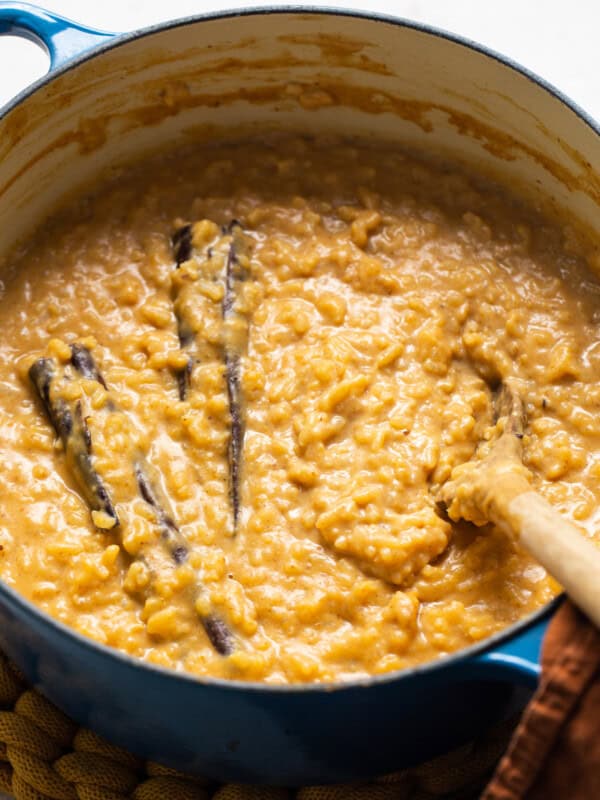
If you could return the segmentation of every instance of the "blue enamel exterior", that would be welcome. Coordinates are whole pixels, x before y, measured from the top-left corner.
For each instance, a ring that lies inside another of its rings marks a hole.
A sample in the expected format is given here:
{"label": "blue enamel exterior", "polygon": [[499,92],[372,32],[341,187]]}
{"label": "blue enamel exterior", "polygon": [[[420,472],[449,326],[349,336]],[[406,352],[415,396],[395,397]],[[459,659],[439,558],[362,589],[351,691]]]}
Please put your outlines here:
{"label": "blue enamel exterior", "polygon": [[[142,756],[220,780],[291,785],[332,782],[366,778],[426,760],[476,736],[521,705],[538,680],[540,645],[555,603],[485,643],[424,667],[344,684],[279,687],[196,678],[144,664],[83,637],[44,614],[0,582],[0,648],[21,667],[33,684],[75,719]],[[77,62],[109,47],[166,27],[200,21],[200,17],[121,36],[91,29],[25,3],[0,2],[0,34],[18,34],[39,43],[50,53],[51,73],[4,108],[4,114],[51,78],[55,70],[75,67]],[[522,72],[561,99],[597,131],[595,124],[551,87],[520,68],[468,41],[401,20],[382,18],[393,23],[451,39]],[[270,13],[312,13],[360,15],[353,11],[281,7],[206,15],[211,17]]]}
{"label": "blue enamel exterior", "polygon": [[516,636],[500,643],[480,654],[470,659],[466,666],[467,670],[489,677],[495,677],[501,680],[512,675],[514,680],[525,686],[535,688],[540,674],[540,652],[544,635],[548,624],[548,618],[544,616],[533,624],[525,628]]}
{"label": "blue enamel exterior", "polygon": [[527,657],[535,657],[551,608],[488,644],[416,669],[343,684],[275,687],[210,679],[199,679],[148,665],[97,644],[48,617],[10,589],[0,585],[0,648],[16,662],[35,686],[73,718],[143,757],[220,780],[289,786],[363,779],[421,762],[476,737],[523,705],[534,683],[537,665]]}
{"label": "blue enamel exterior", "polygon": [[0,35],[10,34],[24,37],[44,47],[50,56],[50,71],[54,70],[70,59],[93,47],[114,37],[112,33],[94,30],[32,5],[24,3],[0,2]]}

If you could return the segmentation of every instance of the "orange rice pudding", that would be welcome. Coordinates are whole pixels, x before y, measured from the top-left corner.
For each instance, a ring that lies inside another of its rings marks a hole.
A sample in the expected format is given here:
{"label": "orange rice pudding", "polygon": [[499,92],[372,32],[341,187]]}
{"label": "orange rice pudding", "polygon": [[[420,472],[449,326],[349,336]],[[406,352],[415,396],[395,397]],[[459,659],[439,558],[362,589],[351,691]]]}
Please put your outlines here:
{"label": "orange rice pudding", "polygon": [[[200,147],[147,161],[117,176],[46,223],[2,268],[0,360],[0,576],[48,614],[95,640],[156,664],[203,675],[273,683],[347,680],[415,665],[479,642],[545,604],[560,589],[534,561],[497,530],[450,523],[436,512],[435,495],[455,466],[469,459],[492,422],[492,384],[510,376],[526,402],[529,422],[523,452],[534,488],[595,538],[600,492],[600,290],[575,236],[501,190],[456,168],[392,149],[339,140],[285,137]],[[28,375],[35,362],[49,371],[38,388],[55,414],[53,427]],[[215,647],[210,627],[216,619],[227,631],[227,646]],[[74,352],[89,354],[99,373],[75,363]],[[232,509],[232,457],[237,461],[237,510]],[[233,224],[244,242],[232,261]],[[234,401],[239,412],[238,453],[234,446]],[[112,506],[96,503],[101,484]]]}

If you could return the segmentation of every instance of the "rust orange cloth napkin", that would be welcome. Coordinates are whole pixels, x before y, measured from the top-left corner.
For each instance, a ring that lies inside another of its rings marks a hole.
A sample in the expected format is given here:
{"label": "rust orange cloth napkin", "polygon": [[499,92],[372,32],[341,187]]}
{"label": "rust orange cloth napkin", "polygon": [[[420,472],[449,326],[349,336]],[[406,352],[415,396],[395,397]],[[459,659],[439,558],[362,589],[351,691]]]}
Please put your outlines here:
{"label": "rust orange cloth napkin", "polygon": [[539,687],[526,710],[509,746],[481,800],[600,800],[600,633],[585,616],[566,600],[561,606],[549,626],[542,649],[542,674]]}

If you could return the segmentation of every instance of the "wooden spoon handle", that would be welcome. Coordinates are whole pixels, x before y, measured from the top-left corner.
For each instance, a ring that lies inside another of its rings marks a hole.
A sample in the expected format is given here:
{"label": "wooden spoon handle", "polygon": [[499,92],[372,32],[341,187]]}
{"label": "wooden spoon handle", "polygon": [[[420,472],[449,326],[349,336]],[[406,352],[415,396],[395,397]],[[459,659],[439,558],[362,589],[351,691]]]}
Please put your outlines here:
{"label": "wooden spoon handle", "polygon": [[534,491],[526,491],[512,498],[505,508],[504,518],[496,521],[503,527],[508,528],[522,544],[564,588],[575,604],[587,614],[596,625],[600,627],[600,549],[587,539],[577,527],[563,518],[548,502]]}

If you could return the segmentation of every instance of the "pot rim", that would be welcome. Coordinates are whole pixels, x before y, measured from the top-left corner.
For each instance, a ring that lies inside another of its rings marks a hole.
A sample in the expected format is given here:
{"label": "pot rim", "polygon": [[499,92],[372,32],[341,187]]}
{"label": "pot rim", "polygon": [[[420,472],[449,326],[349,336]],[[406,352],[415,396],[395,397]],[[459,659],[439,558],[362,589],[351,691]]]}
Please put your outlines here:
{"label": "pot rim", "polygon": [[[552,613],[562,599],[562,593],[532,613],[480,642],[425,663],[380,674],[339,681],[285,684],[280,684],[219,678],[207,675],[199,675],[153,664],[91,639],[51,616],[0,579],[0,598],[4,597],[8,604],[18,606],[44,626],[52,628],[62,637],[71,638],[86,650],[97,653],[102,657],[114,659],[126,667],[150,672],[167,679],[188,682],[198,686],[213,687],[229,691],[245,690],[257,694],[293,694],[341,692],[399,681],[453,667],[466,665],[472,657],[493,651],[497,646],[514,639]],[[524,77],[552,96],[600,136],[600,123],[554,85],[512,59],[473,40],[431,25],[384,13],[330,6],[289,6],[273,4],[269,5],[207,12],[166,21],[112,36],[105,41],[86,48],[83,52],[48,72],[17,94],[0,109],[0,121],[35,92],[54,79],[105,52],[164,31],[208,21],[241,17],[272,15],[321,15],[329,17],[338,16],[364,19],[411,30],[451,42],[492,60]]]}
{"label": "pot rim", "polygon": [[[200,675],[154,664],[96,641],[53,617],[45,612],[0,579],[0,603],[3,595],[8,601],[8,606],[16,605],[33,617],[43,626],[53,628],[61,638],[72,639],[83,648],[104,658],[114,659],[126,667],[154,673],[164,679],[182,681],[207,688],[249,691],[253,694],[326,694],[337,693],[389,683],[437,672],[448,667],[454,668],[464,666],[474,657],[488,652],[493,653],[496,646],[518,639],[519,635],[551,615],[565,595],[560,594],[538,609],[515,623],[471,646],[414,666],[379,674],[328,682],[292,683],[273,684],[265,682],[220,678],[208,675]],[[485,670],[483,665],[481,679]]]}
{"label": "pot rim", "polygon": [[[279,5],[275,3],[253,7],[235,8],[205,12],[156,23],[126,32],[114,33],[98,30],[97,34],[107,36],[106,40],[92,45],[85,45],[83,51],[55,67],[50,66],[49,70],[0,107],[0,121],[18,105],[45,84],[85,62],[103,53],[133,41],[165,31],[206,21],[254,16],[289,15],[339,16],[369,20],[411,30],[451,42],[489,58],[525,78],[545,91],[564,105],[596,133],[600,136],[600,119],[597,119],[559,88],[529,68],[522,65],[512,58],[474,40],[436,26],[383,12],[331,6],[313,6],[308,3],[296,6]],[[67,18],[60,18],[68,23]],[[44,41],[39,44],[44,47]]]}

